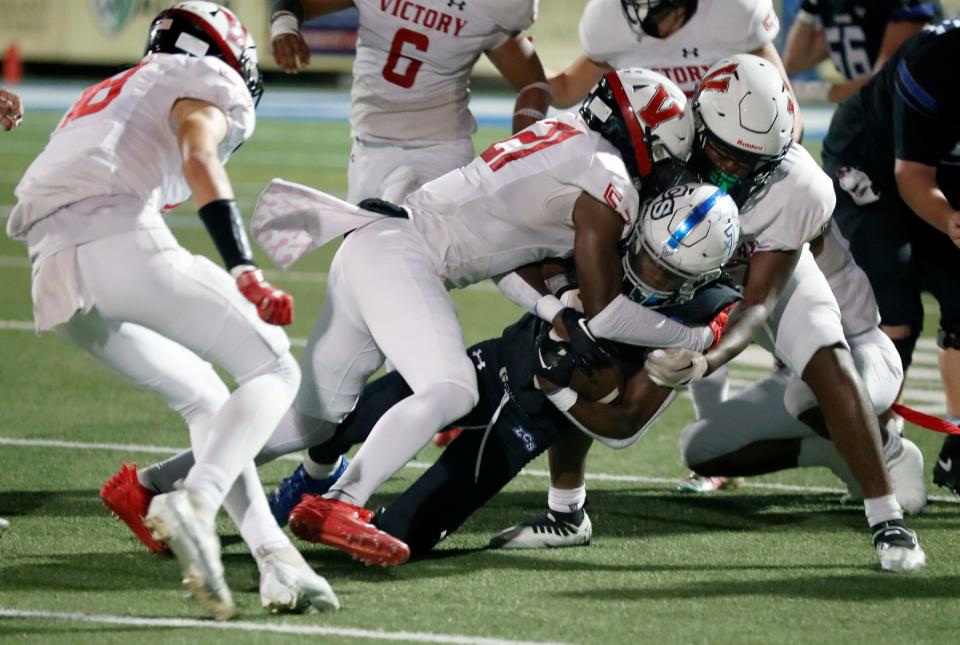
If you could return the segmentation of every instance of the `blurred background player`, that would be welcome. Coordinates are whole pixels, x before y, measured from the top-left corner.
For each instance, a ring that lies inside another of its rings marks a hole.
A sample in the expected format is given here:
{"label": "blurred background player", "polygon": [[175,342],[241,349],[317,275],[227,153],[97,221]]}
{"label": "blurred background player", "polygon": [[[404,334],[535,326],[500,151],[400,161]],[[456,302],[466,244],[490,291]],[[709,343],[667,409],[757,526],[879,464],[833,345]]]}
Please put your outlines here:
{"label": "blurred background player", "polygon": [[298,29],[303,20],[353,6],[359,10],[359,31],[353,71],[350,124],[353,141],[348,172],[348,201],[355,204],[366,198],[380,198],[397,203],[421,185],[471,161],[475,155],[471,137],[477,126],[468,106],[471,69],[483,52],[517,92],[513,118],[514,133],[544,117],[549,103],[549,87],[545,81],[543,69],[530,41],[521,32],[530,27],[536,18],[538,0],[471,0],[464,2],[425,0],[413,4],[398,0],[272,0],[273,15],[271,26],[273,54],[278,65],[291,74],[309,65],[310,53]]}
{"label": "blurred background player", "polygon": [[926,24],[939,18],[942,12],[937,0],[804,0],[788,33],[783,59],[786,70],[790,75],[810,70],[829,57],[843,78],[842,82],[814,81],[794,81],[794,89],[801,100],[828,100],[837,104],[851,95],[877,73],[903,42]]}
{"label": "blurred background player", "polygon": [[[848,466],[830,440],[815,396],[799,376],[784,366],[730,398],[711,404],[700,403],[696,421],[686,427],[681,438],[681,459],[696,473],[680,485],[682,491],[709,492],[724,487],[731,477],[757,475],[796,467],[826,466],[849,487],[844,501],[861,502],[863,493]],[[906,513],[915,515],[922,511],[926,503],[922,454],[915,444],[901,435],[889,412],[903,383],[903,370],[894,344],[878,327],[880,318],[868,278],[853,260],[846,242],[834,223],[822,238],[811,243],[811,249],[838,302],[844,334],[873,410],[886,430],[883,452],[897,501]]]}
{"label": "blurred background player", "polygon": [[[0,89],[0,125],[6,131],[10,131],[20,125],[24,114],[24,109],[22,101],[19,96],[12,92],[6,90]],[[0,538],[4,534],[9,527],[9,522],[0,517]]]}
{"label": "blurred background player", "polygon": [[[480,402],[455,424],[468,428],[415,483],[374,516],[373,524],[409,545],[412,555],[422,554],[450,534],[558,438],[570,432],[586,432],[612,448],[626,448],[639,439],[674,399],[676,391],[653,384],[641,370],[646,347],[609,343],[613,366],[624,376],[619,390],[597,402],[571,389],[576,365],[567,343],[555,340],[547,323],[528,313],[497,338],[476,344],[468,349],[479,382]],[[739,298],[735,290],[716,281],[720,268],[731,256],[735,248],[737,209],[731,198],[712,185],[690,184],[671,187],[648,202],[631,235],[624,260],[623,294],[631,300],[686,324],[722,327],[726,307]],[[353,445],[365,440],[375,423],[397,402],[413,394],[399,374],[392,373],[366,386],[353,412],[344,419],[330,440],[309,450],[317,462],[331,463]],[[312,496],[307,495],[290,516],[296,534],[308,540],[318,529],[312,511]],[[552,285],[559,278],[565,304],[578,308],[578,290],[566,283],[566,274],[548,276]],[[557,529],[589,532],[589,522]]]}
{"label": "blurred background player", "polygon": [[[64,117],[16,188],[17,203],[6,226],[9,236],[26,243],[33,268],[32,293],[37,331],[54,331],[127,380],[160,396],[187,422],[197,459],[178,490],[152,499],[145,522],[174,552],[180,561],[184,582],[197,600],[217,619],[229,618],[235,609],[223,572],[214,515],[227,498],[228,510],[239,502],[245,513],[233,517],[261,568],[261,601],[272,609],[299,610],[339,606],[330,586],[312,571],[272,519],[252,460],[294,398],[300,375],[284,331],[270,324],[289,324],[292,314],[292,298],[268,284],[255,265],[223,163],[254,131],[254,106],[262,91],[255,44],[234,14],[212,2],[183,2],[159,14],[151,25],[145,58],[138,65],[87,89]],[[229,273],[180,247],[161,215],[191,195]],[[137,472],[125,469],[100,492],[108,506],[123,516],[131,501],[116,493]],[[205,359],[210,359],[232,374],[239,386],[231,394]]]}
{"label": "blurred background player", "polygon": [[[833,116],[823,149],[824,168],[834,180],[837,198],[836,218],[856,260],[868,276],[877,299],[884,331],[893,339],[906,372],[924,321],[923,290],[932,294],[940,306],[940,322],[937,336],[949,418],[955,424],[960,418],[960,282],[956,278],[956,269],[960,264],[960,172],[960,121],[956,118],[960,105],[960,89],[944,63],[960,54],[960,21],[948,21],[928,26],[908,40],[869,83],[841,105]],[[960,493],[960,438],[947,437],[934,470],[934,482]]]}
{"label": "blurred background player", "polygon": [[[706,353],[684,349],[654,350],[645,361],[645,369],[655,382],[676,387],[697,383],[743,351],[754,340],[772,352],[804,380],[816,396],[832,439],[865,493],[865,511],[882,569],[913,572],[925,565],[925,556],[913,532],[907,529],[891,487],[881,451],[881,431],[845,342],[837,303],[826,280],[805,245],[823,234],[836,202],[829,180],[806,150],[794,143],[794,102],[776,66],[759,57],[743,54],[720,60],[705,73],[694,102],[697,136],[688,167],[700,178],[728,190],[740,207],[741,243],[738,258],[744,266],[738,278],[744,298],[731,312],[729,325],[719,343]],[[584,484],[586,447],[575,453],[573,443],[566,440],[563,465],[551,459],[552,484],[548,504],[553,511],[572,512],[574,503],[581,508],[586,496]],[[538,520],[529,521],[530,531],[519,531],[509,546],[516,549],[577,545],[576,541],[541,537],[535,529]]]}

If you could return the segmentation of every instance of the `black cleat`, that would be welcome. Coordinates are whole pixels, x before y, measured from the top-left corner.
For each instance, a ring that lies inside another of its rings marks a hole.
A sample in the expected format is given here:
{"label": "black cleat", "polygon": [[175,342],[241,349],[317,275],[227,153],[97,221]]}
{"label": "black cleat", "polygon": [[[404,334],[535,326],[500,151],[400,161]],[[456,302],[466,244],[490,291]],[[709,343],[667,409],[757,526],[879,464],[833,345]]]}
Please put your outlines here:
{"label": "black cleat", "polygon": [[896,572],[911,572],[918,571],[926,565],[925,553],[920,545],[915,532],[908,528],[902,519],[894,519],[871,526],[874,544],[880,560],[882,570]]}
{"label": "black cleat", "polygon": [[550,510],[545,514],[506,529],[491,539],[487,548],[502,549],[531,549],[582,546],[589,545],[592,534],[592,524],[582,508],[575,512],[567,513]]}

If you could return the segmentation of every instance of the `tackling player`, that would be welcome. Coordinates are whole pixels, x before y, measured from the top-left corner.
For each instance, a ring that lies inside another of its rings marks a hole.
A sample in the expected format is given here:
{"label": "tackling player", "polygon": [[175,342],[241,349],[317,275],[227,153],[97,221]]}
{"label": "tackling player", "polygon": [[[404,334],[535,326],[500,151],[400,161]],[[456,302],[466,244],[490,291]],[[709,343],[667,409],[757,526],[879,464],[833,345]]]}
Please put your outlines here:
{"label": "tackling player", "polygon": [[[640,438],[674,399],[676,391],[653,384],[641,370],[646,348],[616,343],[606,344],[626,382],[605,405],[569,390],[576,367],[568,346],[549,337],[550,326],[532,314],[528,314],[505,330],[500,338],[479,343],[468,349],[479,383],[480,403],[455,424],[468,428],[414,484],[377,514],[371,523],[407,544],[413,555],[422,554],[456,529],[559,437],[582,430],[614,449],[627,447]],[[682,323],[722,325],[723,310],[739,298],[735,290],[714,280],[734,249],[727,231],[737,229],[736,205],[712,185],[679,185],[648,202],[633,233],[624,260],[624,295]],[[333,463],[354,444],[364,441],[380,418],[413,392],[398,373],[392,373],[365,387],[355,409],[338,427],[331,440],[309,451],[316,463]],[[307,495],[289,517],[294,534],[309,541],[320,532],[324,516],[312,513],[315,496]],[[281,486],[282,496],[299,496],[300,482],[309,478],[302,465]],[[562,299],[575,306],[576,290],[566,290]],[[572,399],[562,406],[555,405],[563,396]]]}
{"label": "tackling player", "polygon": [[[802,146],[793,145],[794,103],[777,69],[762,58],[739,54],[720,61],[706,73],[695,100],[698,134],[689,166],[704,179],[727,189],[740,205],[741,253],[749,268],[743,281],[743,300],[731,311],[730,324],[719,344],[704,355],[697,351],[675,349],[651,352],[644,367],[649,375],[660,383],[676,386],[696,383],[731,360],[754,340],[770,350],[808,384],[820,406],[831,437],[864,492],[866,513],[883,569],[910,571],[924,567],[925,556],[913,532],[907,529],[892,491],[881,452],[879,428],[844,339],[839,309],[827,282],[805,245],[822,234],[836,203],[829,180]],[[582,507],[586,494],[583,485],[587,447],[565,442],[564,464],[551,464],[552,485],[548,504],[555,513]],[[577,541],[540,539],[534,527],[548,520],[537,518],[507,546],[518,548],[576,545]]]}
{"label": "tackling player", "polygon": [[[182,2],[160,13],[151,24],[145,57],[139,64],[86,90],[63,118],[16,188],[17,203],[7,224],[8,235],[26,244],[33,268],[32,293],[37,331],[55,332],[131,382],[159,395],[186,420],[198,457],[179,490],[153,498],[145,522],[177,554],[188,590],[217,619],[229,618],[235,609],[224,575],[214,517],[222,504],[231,514],[260,566],[262,603],[272,609],[338,608],[338,601],[326,581],[311,570],[271,517],[252,459],[294,398],[300,375],[284,332],[275,326],[291,322],[292,298],[268,284],[255,265],[223,163],[254,132],[254,105],[262,90],[254,41],[233,13],[212,2]],[[164,221],[162,214],[191,196],[230,273],[180,247]],[[128,502],[117,493],[131,473],[126,470],[107,484],[100,494],[111,509]],[[240,386],[231,394],[208,362],[208,358],[232,374]]]}
{"label": "tackling player", "polygon": [[[747,476],[800,467],[822,466],[831,469],[849,487],[844,501],[861,501],[864,495],[849,468],[830,440],[816,399],[808,386],[786,366],[731,397],[712,404],[702,402],[697,408],[697,420],[686,427],[681,438],[682,459],[697,474],[681,484],[681,491],[710,492],[723,486],[729,477]],[[880,319],[875,299],[866,276],[853,260],[846,242],[834,223],[824,236],[810,246],[838,302],[844,334],[873,411],[880,417],[884,456],[897,500],[905,512],[918,515],[926,503],[922,454],[915,444],[901,435],[888,411],[899,393],[903,378],[901,363],[894,344],[878,327]]]}
{"label": "tackling player", "polygon": [[[943,350],[940,361],[947,392],[948,414],[954,423],[960,415],[960,348],[960,285],[955,276],[960,257],[960,193],[957,189],[960,163],[960,123],[955,117],[960,106],[960,94],[951,74],[944,73],[943,61],[952,60],[960,50],[960,21],[948,21],[928,26],[907,41],[868,84],[839,107],[832,120],[823,148],[824,167],[834,180],[838,204],[835,216],[856,260],[869,277],[878,302],[884,328],[896,346],[906,371],[925,319],[921,291],[930,291],[940,304],[940,316],[937,343]],[[934,482],[960,493],[960,440],[948,436],[934,470]]]}
{"label": "tackling player", "polygon": [[783,61],[787,72],[791,74],[808,71],[829,57],[845,80],[838,83],[823,81],[793,81],[794,89],[800,99],[841,102],[862,87],[888,60],[906,39],[940,16],[941,11],[938,0],[804,0],[787,37]]}
{"label": "tackling player", "polygon": [[355,5],[359,12],[359,31],[353,71],[350,124],[353,141],[348,172],[348,202],[355,203],[367,198],[381,198],[398,204],[417,187],[469,162],[475,156],[471,136],[477,127],[469,108],[469,76],[480,54],[484,53],[517,92],[513,118],[514,133],[544,117],[549,103],[549,90],[540,61],[528,39],[522,33],[536,18],[538,0],[471,0],[464,2],[435,0],[272,0],[273,15],[271,25],[273,53],[277,63],[290,74],[309,64],[309,50],[298,28],[303,20]]}

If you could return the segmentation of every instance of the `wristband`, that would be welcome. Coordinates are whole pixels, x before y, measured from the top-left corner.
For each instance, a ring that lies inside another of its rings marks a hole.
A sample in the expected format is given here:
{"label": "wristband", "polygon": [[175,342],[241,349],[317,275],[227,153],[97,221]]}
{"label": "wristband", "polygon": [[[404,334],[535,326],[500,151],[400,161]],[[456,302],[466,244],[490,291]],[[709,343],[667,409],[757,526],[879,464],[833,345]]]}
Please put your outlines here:
{"label": "wristband", "polygon": [[549,294],[541,297],[536,303],[534,307],[534,313],[542,320],[548,323],[552,324],[553,320],[556,316],[565,306],[554,294]]}
{"label": "wristband", "polygon": [[229,272],[234,279],[238,278],[244,273],[248,271],[257,269],[256,265],[250,264],[239,264],[229,269]]}
{"label": "wristband", "polygon": [[290,34],[295,35],[299,34],[299,27],[298,22],[295,16],[288,12],[282,12],[274,15],[270,25],[271,41],[282,35]]}
{"label": "wristband", "polygon": [[271,0],[271,21],[275,20],[278,14],[287,13],[295,17],[299,26],[304,21],[305,15],[302,0]]}
{"label": "wristband", "polygon": [[528,116],[539,120],[545,117],[545,113],[543,111],[537,110],[533,108],[520,108],[513,113],[513,116]]}
{"label": "wristband", "polygon": [[578,399],[578,393],[567,386],[546,394],[547,397],[559,411],[566,412],[575,405]]}
{"label": "wristband", "polygon": [[539,81],[541,82],[537,82],[531,83],[521,88],[517,93],[518,96],[529,90],[538,89],[542,91],[551,96],[552,96],[552,89],[548,82]]}
{"label": "wristband", "polygon": [[199,209],[198,213],[221,256],[227,269],[231,270],[238,265],[255,265],[251,248],[244,227],[242,217],[234,199],[218,199],[208,203]]}
{"label": "wristband", "polygon": [[815,15],[803,9],[799,9],[795,15],[795,21],[802,24],[811,25],[818,21],[818,16]]}

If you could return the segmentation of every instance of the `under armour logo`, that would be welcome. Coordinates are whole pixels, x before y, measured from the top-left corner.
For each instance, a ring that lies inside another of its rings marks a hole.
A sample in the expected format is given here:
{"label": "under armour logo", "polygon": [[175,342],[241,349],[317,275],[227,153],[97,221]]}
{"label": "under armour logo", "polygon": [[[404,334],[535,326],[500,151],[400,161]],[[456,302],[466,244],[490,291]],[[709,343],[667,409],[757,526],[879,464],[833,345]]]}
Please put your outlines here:
{"label": "under armour logo", "polygon": [[453,0],[447,0],[448,4],[447,7],[453,7],[455,6],[461,11],[465,10],[466,0],[459,0],[461,1]]}
{"label": "under armour logo", "polygon": [[476,367],[478,371],[484,369],[486,365],[482,358],[482,349],[476,349],[471,352],[472,357],[473,356],[476,363]]}
{"label": "under armour logo", "polygon": [[699,48],[695,47],[691,49],[683,48],[682,50],[682,54],[684,58],[688,58],[688,56],[699,57]]}

